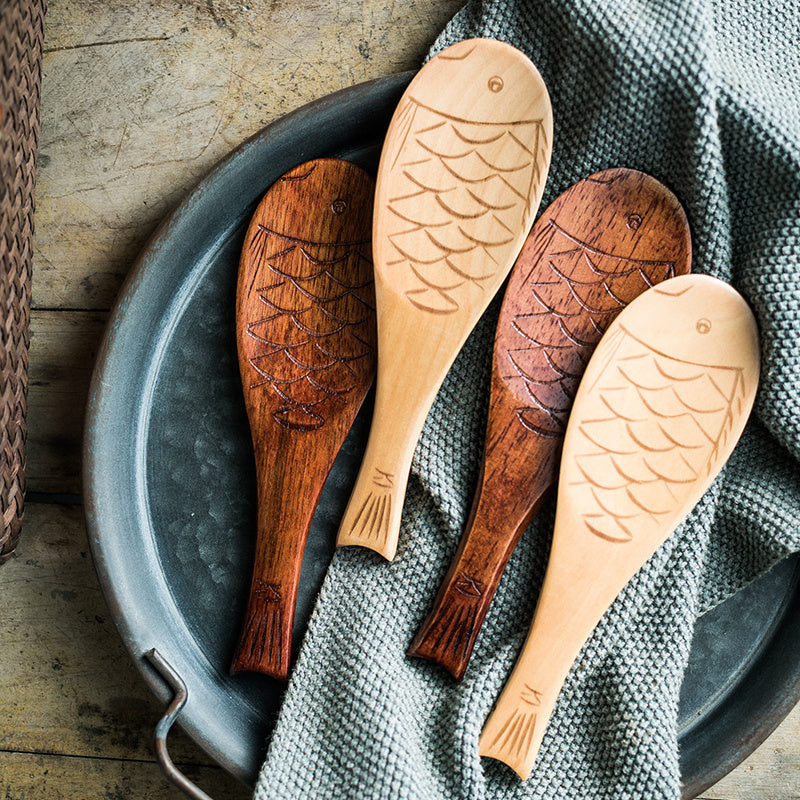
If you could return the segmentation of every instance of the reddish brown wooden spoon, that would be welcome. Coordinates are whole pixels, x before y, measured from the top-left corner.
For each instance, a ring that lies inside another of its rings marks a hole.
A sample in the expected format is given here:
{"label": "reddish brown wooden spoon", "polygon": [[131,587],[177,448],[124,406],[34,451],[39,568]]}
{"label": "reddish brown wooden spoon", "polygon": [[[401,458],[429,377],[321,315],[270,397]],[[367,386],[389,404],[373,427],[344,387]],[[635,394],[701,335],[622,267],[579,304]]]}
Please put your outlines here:
{"label": "reddish brown wooden spoon", "polygon": [[374,189],[373,179],[355,165],[335,159],[321,159],[297,166],[271,187],[258,207],[245,237],[238,278],[236,324],[240,371],[255,453],[258,490],[257,538],[254,568],[244,624],[231,671],[253,670],[284,679],[288,671],[298,578],[307,534],[322,487],[372,381],[375,368],[376,341],[373,275],[370,238]]}
{"label": "reddish brown wooden spoon", "polygon": [[479,631],[509,556],[554,482],[567,418],[584,368],[601,335],[623,307],[651,285],[689,271],[691,254],[690,234],[686,217],[676,197],[654,178],[630,169],[612,169],[592,175],[564,192],[548,208],[534,226],[513,269],[502,307],[495,340],[489,415],[482,472],[468,525],[431,611],[407,652],[439,663],[460,679],[465,671]]}

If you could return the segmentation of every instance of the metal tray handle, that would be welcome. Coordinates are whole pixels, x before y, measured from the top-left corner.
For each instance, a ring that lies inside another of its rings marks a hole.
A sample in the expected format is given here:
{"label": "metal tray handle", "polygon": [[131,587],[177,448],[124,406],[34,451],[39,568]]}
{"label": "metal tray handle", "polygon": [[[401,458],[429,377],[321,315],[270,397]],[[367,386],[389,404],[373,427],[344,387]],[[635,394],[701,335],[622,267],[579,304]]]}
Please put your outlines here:
{"label": "metal tray handle", "polygon": [[155,648],[144,653],[145,657],[156,670],[165,683],[172,689],[174,695],[164,714],[157,724],[155,731],[155,749],[158,760],[166,777],[192,800],[213,800],[210,796],[189,780],[175,765],[169,755],[166,741],[168,733],[186,702],[188,698],[188,693],[185,683],[172,667]]}

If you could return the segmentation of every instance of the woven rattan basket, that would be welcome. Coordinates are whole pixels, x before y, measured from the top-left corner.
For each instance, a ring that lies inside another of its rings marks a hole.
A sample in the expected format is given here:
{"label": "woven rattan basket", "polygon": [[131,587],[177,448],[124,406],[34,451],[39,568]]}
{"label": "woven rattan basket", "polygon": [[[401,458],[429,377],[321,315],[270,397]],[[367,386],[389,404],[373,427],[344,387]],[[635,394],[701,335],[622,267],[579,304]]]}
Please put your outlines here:
{"label": "woven rattan basket", "polygon": [[0,0],[0,213],[0,565],[10,557],[18,541],[22,520],[25,472],[26,406],[34,198],[39,120],[41,65],[45,0]]}

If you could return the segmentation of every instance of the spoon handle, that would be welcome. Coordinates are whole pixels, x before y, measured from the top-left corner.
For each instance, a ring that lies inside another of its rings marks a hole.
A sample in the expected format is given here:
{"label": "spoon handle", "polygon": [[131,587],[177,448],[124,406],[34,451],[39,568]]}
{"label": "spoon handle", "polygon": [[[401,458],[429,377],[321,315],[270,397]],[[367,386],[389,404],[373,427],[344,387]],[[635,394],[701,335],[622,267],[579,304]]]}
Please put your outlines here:
{"label": "spoon handle", "polygon": [[476,39],[456,43],[433,57],[410,83],[393,115],[384,143],[376,182],[373,247],[376,275],[376,302],[379,352],[376,403],[365,459],[340,529],[338,545],[365,545],[391,560],[395,555],[408,473],[416,444],[432,402],[460,348],[510,271],[539,206],[550,161],[552,134],[552,114],[547,90],[536,68],[523,53],[498,40]]}
{"label": "spoon handle", "polygon": [[[479,741],[479,754],[505,762],[524,780],[529,776],[563,683],[588,634],[598,622],[604,611],[597,612],[598,604],[604,608],[614,599],[597,598],[598,584],[587,578],[580,591],[576,591],[576,578],[573,561],[551,554],[550,564],[538,603],[533,623],[520,656],[484,728]],[[593,560],[602,554],[586,551],[580,574],[591,573]]]}
{"label": "spoon handle", "polygon": [[[519,447],[527,432],[517,424],[514,398],[502,390],[502,380],[495,369],[492,378],[493,411],[488,422],[483,467],[473,508],[457,551],[428,616],[408,649],[408,654],[438,662],[459,680],[464,675],[479,632],[507,562],[527,526],[543,502],[554,480],[560,439],[540,437],[535,446]],[[515,486],[514,492],[508,492],[508,486]]]}
{"label": "spoon handle", "polygon": [[[356,545],[374,550],[390,561],[394,558],[397,548],[403,506],[411,463],[418,439],[435,396],[463,341],[457,341],[454,346],[439,347],[440,336],[432,335],[424,340],[407,337],[405,316],[395,312],[391,303],[383,301],[383,314],[379,316],[379,351],[373,419],[368,441],[356,482],[340,525],[336,546]],[[380,307],[381,297],[392,294],[383,287],[380,276],[376,273],[376,297]],[[381,342],[391,343],[389,347],[381,349]]]}
{"label": "spoon handle", "polygon": [[[231,672],[255,671],[285,680],[289,669],[296,598],[303,554],[314,511],[328,472],[328,456],[319,452],[325,450],[324,436],[317,437],[318,451],[309,464],[309,449],[294,446],[294,440],[287,436],[285,441],[276,446],[274,439],[257,447],[256,459],[257,463],[258,501],[256,549],[249,596],[241,635],[235,651]],[[304,475],[303,485],[299,487],[296,478],[299,473]]]}
{"label": "spoon handle", "polygon": [[370,236],[374,183],[369,175],[355,165],[336,159],[319,159],[296,166],[270,187],[253,215],[243,246],[237,286],[236,333],[242,387],[254,448],[258,494],[256,552],[247,611],[231,671],[256,670],[284,679],[288,671],[295,600],[303,551],[314,510],[329,471],[363,401],[374,375],[376,340]]}
{"label": "spoon handle", "polygon": [[751,311],[735,289],[708,275],[689,275],[670,279],[648,290],[626,307],[608,329],[588,365],[580,385],[566,431],[559,480],[557,512],[548,567],[531,630],[508,683],[485,726],[479,745],[481,754],[504,761],[524,779],[528,778],[561,686],[575,657],[619,592],[673,532],[713,482],[740,438],[755,398],[759,373],[758,329]]}

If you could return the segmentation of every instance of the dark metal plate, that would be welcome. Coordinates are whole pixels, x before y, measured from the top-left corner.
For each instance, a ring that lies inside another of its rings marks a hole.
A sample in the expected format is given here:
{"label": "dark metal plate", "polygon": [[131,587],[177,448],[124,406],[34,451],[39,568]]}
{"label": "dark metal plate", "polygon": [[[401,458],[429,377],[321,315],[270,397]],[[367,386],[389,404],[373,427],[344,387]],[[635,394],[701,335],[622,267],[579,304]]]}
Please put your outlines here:
{"label": "dark metal plate", "polygon": [[[245,575],[249,575],[255,517],[252,452],[240,388],[233,327],[234,294],[239,252],[249,218],[265,189],[292,166],[314,157],[344,157],[374,172],[386,126],[411,73],[360,85],[312,103],[272,124],[221,162],[164,223],[136,262],[111,316],[91,385],[85,433],[84,482],[87,523],[95,564],[108,604],[128,650],[154,693],[167,702],[169,691],[143,654],[155,647],[186,682],[190,694],[179,723],[220,764],[244,782],[254,783],[282,693],[282,686],[262,676],[229,676],[227,670],[246,596]],[[700,621],[681,702],[680,740],[686,797],[694,797],[746,757],[781,720],[800,696],[800,567],[792,559]],[[295,636],[301,635],[333,549],[333,542],[366,437],[369,409],[365,409],[348,439],[325,488],[311,531],[302,573]]]}

